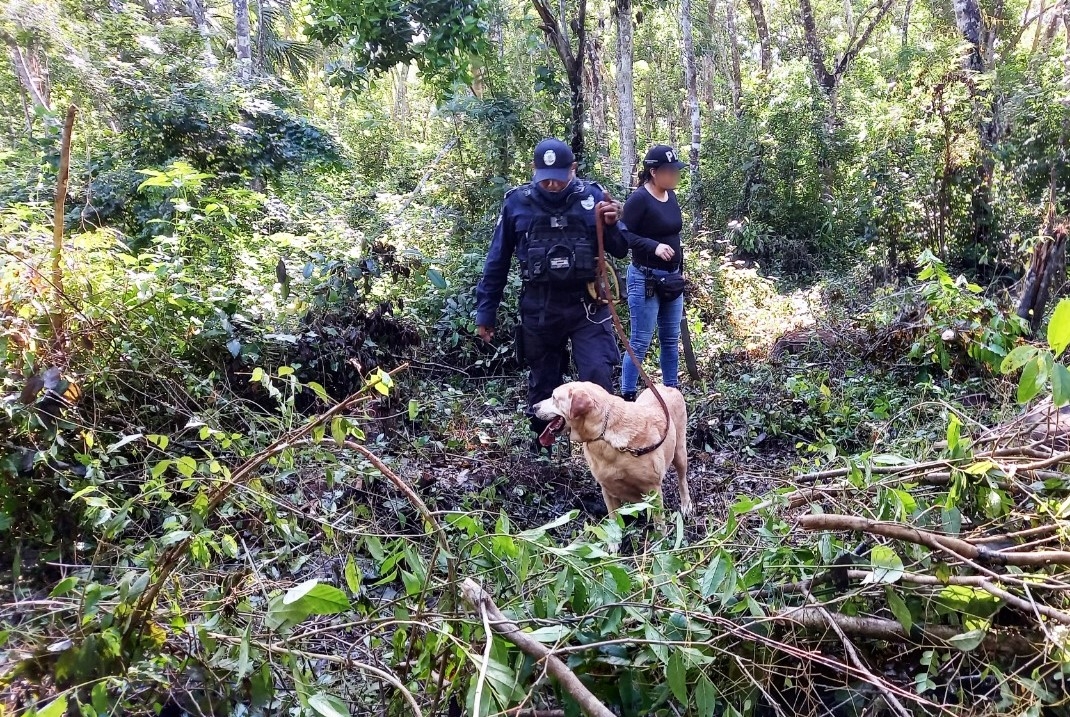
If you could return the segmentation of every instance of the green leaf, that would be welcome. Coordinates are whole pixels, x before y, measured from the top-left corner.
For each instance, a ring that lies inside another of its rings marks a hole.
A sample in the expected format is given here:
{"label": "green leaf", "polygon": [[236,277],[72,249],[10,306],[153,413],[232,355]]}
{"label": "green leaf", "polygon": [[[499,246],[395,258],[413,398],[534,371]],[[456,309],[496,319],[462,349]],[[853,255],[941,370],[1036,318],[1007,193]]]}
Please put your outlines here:
{"label": "green leaf", "polygon": [[256,367],[253,371],[251,377],[251,382],[256,383],[261,382],[264,376],[264,370],[260,367]]}
{"label": "green leaf", "polygon": [[362,575],[357,569],[353,556],[349,554],[344,570],[344,576],[347,586],[352,594],[357,595],[360,593]]}
{"label": "green leaf", "polygon": [[902,577],[904,570],[902,561],[894,550],[888,546],[878,545],[871,550],[871,563],[872,573],[862,582],[867,583],[894,583]]}
{"label": "green leaf", "polygon": [[154,434],[146,436],[147,440],[157,446],[161,450],[166,450],[169,444],[169,437],[164,435],[158,435]]}
{"label": "green leaf", "polygon": [[344,592],[333,586],[321,583],[316,579],[311,579],[293,588],[287,592],[283,600],[283,605],[291,605],[307,610],[307,614],[316,614],[327,615],[336,614],[350,609],[350,603]]}
{"label": "green leaf", "polygon": [[173,462],[169,460],[165,460],[159,462],[154,465],[151,471],[151,476],[155,478],[159,477]]}
{"label": "green leaf", "polygon": [[188,538],[193,534],[187,530],[176,530],[164,535],[161,541],[161,546],[167,546],[178,543]]}
{"label": "green leaf", "polygon": [[893,587],[889,586],[886,589],[886,597],[890,610],[909,635],[913,625],[912,615],[908,606],[900,594]]}
{"label": "green leaf", "polygon": [[239,649],[239,654],[237,668],[237,678],[240,680],[251,672],[250,645],[250,630],[251,626],[247,625],[243,634]]}
{"label": "green leaf", "polygon": [[414,422],[418,416],[419,410],[419,404],[416,399],[411,399],[408,403],[408,417],[410,422]]}
{"label": "green leaf", "polygon": [[1053,400],[1055,407],[1061,407],[1070,402],[1070,371],[1061,363],[1057,362],[1053,365],[1051,377],[1053,396]]}
{"label": "green leaf", "polygon": [[60,597],[69,594],[81,579],[76,576],[69,576],[59,582],[53,589],[50,594],[50,597]]}
{"label": "green leaf", "polygon": [[442,272],[433,268],[429,268],[427,272],[427,276],[429,280],[436,289],[447,289],[447,283]]}
{"label": "green leaf", "polygon": [[959,445],[961,433],[961,423],[956,414],[952,414],[947,428],[946,437],[948,450],[954,453]]}
{"label": "green leaf", "polygon": [[717,691],[713,684],[704,672],[700,674],[695,686],[695,697],[698,714],[703,716],[716,714],[717,704]]}
{"label": "green leaf", "polygon": [[234,537],[229,534],[224,534],[220,540],[221,549],[229,558],[237,558],[239,554],[237,543]]}
{"label": "green leaf", "polygon": [[715,560],[711,561],[704,573],[700,585],[701,594],[704,599],[708,599],[718,591],[726,576],[731,566],[731,559],[724,551],[720,551]]}
{"label": "green leaf", "polygon": [[1040,359],[1034,358],[1025,366],[1018,386],[1017,397],[1018,402],[1023,404],[1027,403],[1035,397],[1043,384],[1040,378]]}
{"label": "green leaf", "polygon": [[687,673],[686,668],[682,654],[678,651],[674,651],[670,657],[666,669],[666,675],[671,691],[678,701],[685,705],[688,705]]}
{"label": "green leaf", "polygon": [[1000,368],[1001,373],[1006,374],[1013,373],[1021,368],[1036,356],[1038,352],[1038,347],[1029,344],[1016,347],[1006,356],[1001,363]]}
{"label": "green leaf", "polygon": [[58,697],[45,707],[37,712],[37,717],[61,717],[66,713],[68,704],[68,696],[64,694]]}
{"label": "green leaf", "polygon": [[1047,334],[1048,344],[1056,356],[1060,355],[1070,343],[1070,299],[1063,298],[1058,304],[1048,325]]}
{"label": "green leaf", "polygon": [[197,463],[195,459],[187,456],[184,456],[176,460],[175,465],[176,469],[185,477],[192,477],[197,468]]}
{"label": "green leaf", "polygon": [[346,436],[346,432],[345,419],[342,417],[336,417],[331,424],[331,433],[332,437],[338,445],[342,445],[344,443]]}
{"label": "green leaf", "polygon": [[981,644],[985,637],[987,631],[980,629],[975,629],[962,634],[954,636],[948,639],[948,643],[960,650],[964,652],[969,652],[973,650]]}
{"label": "green leaf", "polygon": [[326,402],[331,402],[331,398],[322,385],[316,382],[309,382],[305,385],[316,394],[318,398]]}
{"label": "green leaf", "polygon": [[309,698],[308,703],[309,707],[317,714],[321,717],[350,717],[350,713],[347,705],[338,698],[324,693],[319,693]]}
{"label": "green leaf", "polygon": [[542,627],[527,633],[528,636],[542,643],[555,643],[567,637],[572,632],[567,626],[561,625],[554,625]]}
{"label": "green leaf", "polygon": [[282,366],[277,369],[277,374],[279,377],[283,377],[294,374],[294,369],[289,366]]}

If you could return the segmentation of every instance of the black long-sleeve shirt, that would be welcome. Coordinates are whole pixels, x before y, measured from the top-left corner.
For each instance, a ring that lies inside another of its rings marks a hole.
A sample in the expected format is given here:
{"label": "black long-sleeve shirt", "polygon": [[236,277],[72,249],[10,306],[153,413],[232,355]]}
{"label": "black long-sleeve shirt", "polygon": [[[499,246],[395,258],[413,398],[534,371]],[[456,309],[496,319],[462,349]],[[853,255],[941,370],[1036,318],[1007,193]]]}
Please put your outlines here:
{"label": "black long-sleeve shirt", "polygon": [[[626,228],[625,234],[632,252],[633,261],[640,266],[671,271],[682,269],[682,249],[681,245],[682,215],[675,193],[670,190],[666,201],[660,202],[643,186],[632,193],[625,202],[622,219]],[[659,244],[665,244],[673,248],[675,253],[672,260],[666,262],[656,256],[655,252]]]}

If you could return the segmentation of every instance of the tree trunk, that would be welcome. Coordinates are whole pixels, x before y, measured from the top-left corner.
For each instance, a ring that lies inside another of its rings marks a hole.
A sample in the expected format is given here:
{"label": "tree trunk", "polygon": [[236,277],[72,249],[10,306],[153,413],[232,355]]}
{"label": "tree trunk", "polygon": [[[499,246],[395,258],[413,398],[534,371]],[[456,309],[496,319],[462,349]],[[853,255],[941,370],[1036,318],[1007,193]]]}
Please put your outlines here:
{"label": "tree trunk", "polygon": [[[823,200],[832,201],[836,177],[835,148],[835,132],[839,125],[838,114],[838,90],[849,67],[864,47],[875,30],[889,12],[895,0],[885,0],[862,32],[852,32],[846,49],[830,70],[825,58],[823,43],[819,37],[814,13],[810,0],[799,0],[800,11],[807,51],[810,56],[815,76],[827,99],[828,106],[823,123],[823,132],[827,144],[820,165]],[[976,2],[976,0],[956,0],[956,2]]]}
{"label": "tree trunk", "polygon": [[804,32],[804,36],[807,52],[810,57],[813,70],[818,83],[826,93],[830,92],[835,86],[837,79],[829,70],[825,60],[823,47],[818,34],[814,12],[809,0],[799,0],[800,11]]}
{"label": "tree trunk", "polygon": [[591,121],[597,155],[596,162],[600,163],[608,158],[608,149],[606,95],[603,88],[604,78],[604,64],[603,60],[605,19],[601,15],[596,23],[597,33],[586,42],[587,58],[585,75],[587,79],[586,96],[589,98]]}
{"label": "tree trunk", "polygon": [[[1034,32],[1031,48],[1031,54],[1035,54],[1039,48],[1040,41],[1042,34],[1043,18],[1047,11],[1046,0],[1040,0],[1040,4],[1036,20],[1037,27]],[[1028,6],[1024,17],[1028,21]]]}
{"label": "tree trunk", "polygon": [[617,86],[619,106],[618,121],[620,140],[621,170],[621,181],[626,190],[632,187],[637,159],[636,140],[636,121],[633,66],[634,38],[633,12],[631,0],[616,0],[615,9],[617,24]]}
{"label": "tree trunk", "polygon": [[254,73],[260,74],[266,66],[266,55],[268,31],[266,23],[270,21],[265,18],[263,0],[256,0],[257,29],[256,36],[256,49],[254,65]]}
{"label": "tree trunk", "polygon": [[902,47],[906,47],[908,43],[909,32],[913,2],[913,0],[907,0],[904,11],[901,30],[902,42]]}
{"label": "tree trunk", "polygon": [[760,45],[761,51],[761,55],[760,60],[762,72],[766,74],[770,72],[772,59],[771,44],[768,25],[765,15],[762,0],[748,0],[752,16],[755,23],[756,30]]}
{"label": "tree trunk", "polygon": [[[987,248],[991,245],[996,231],[992,197],[995,165],[994,150],[1003,133],[1003,104],[999,97],[985,96],[973,97],[980,146],[976,184],[971,197],[971,210],[975,251],[979,247]],[[981,74],[993,65],[996,36],[995,30],[986,29],[977,0],[954,0],[953,4],[957,28],[962,36],[971,46],[971,52],[966,64],[967,69]],[[1003,2],[997,2],[992,12],[992,26],[997,28],[1003,21]]]}
{"label": "tree trunk", "polygon": [[13,37],[6,33],[0,33],[8,47],[15,74],[21,87],[32,100],[35,106],[48,110],[50,108],[47,78],[35,75],[34,70],[40,67],[40,63],[28,59],[27,55],[32,54],[32,50],[27,54]]}
{"label": "tree trunk", "polygon": [[697,232],[700,223],[699,198],[699,168],[701,137],[701,121],[697,82],[697,66],[694,48],[692,17],[692,0],[682,0],[681,13],[681,31],[683,43],[685,82],[691,134],[689,150],[690,191],[692,218],[692,232]]}
{"label": "tree trunk", "polygon": [[236,24],[236,39],[237,75],[240,80],[250,80],[253,74],[253,64],[251,34],[251,28],[249,18],[249,9],[248,0],[233,0],[233,6]]}
{"label": "tree trunk", "polygon": [[570,144],[578,162],[583,162],[585,147],[584,124],[586,105],[583,83],[583,73],[586,39],[586,22],[587,0],[579,0],[577,16],[571,24],[576,34],[576,51],[572,47],[568,32],[569,21],[567,19],[563,0],[556,13],[545,0],[531,0],[542,22],[541,27],[561,61],[567,77],[570,91],[570,115],[571,133]]}
{"label": "tree trunk", "polygon": [[647,144],[653,144],[656,140],[656,121],[653,102],[655,89],[653,80],[655,73],[652,67],[647,73],[645,106],[646,114]]}
{"label": "tree trunk", "polygon": [[736,7],[735,0],[728,0],[726,4],[726,23],[728,36],[727,40],[729,47],[729,62],[732,103],[735,115],[739,116],[741,112],[741,98],[742,92],[741,65],[738,41],[738,33],[735,16]]}
{"label": "tree trunk", "polygon": [[982,38],[982,21],[980,8],[977,0],[953,0],[953,6],[956,24],[961,34],[972,45],[972,52],[967,64],[968,69],[978,72],[984,71],[981,46]]}
{"label": "tree trunk", "polygon": [[1039,329],[1055,277],[1065,275],[1065,255],[1067,236],[1065,225],[1059,224],[1052,230],[1051,236],[1038,243],[1034,248],[1017,311],[1017,316],[1029,321],[1031,330],[1035,333]]}
{"label": "tree trunk", "polygon": [[210,35],[210,29],[207,20],[206,12],[204,4],[204,0],[186,0],[186,5],[189,12],[194,21],[197,31],[201,36],[204,44],[203,55],[207,66],[212,67],[216,67],[217,61],[212,50]]}

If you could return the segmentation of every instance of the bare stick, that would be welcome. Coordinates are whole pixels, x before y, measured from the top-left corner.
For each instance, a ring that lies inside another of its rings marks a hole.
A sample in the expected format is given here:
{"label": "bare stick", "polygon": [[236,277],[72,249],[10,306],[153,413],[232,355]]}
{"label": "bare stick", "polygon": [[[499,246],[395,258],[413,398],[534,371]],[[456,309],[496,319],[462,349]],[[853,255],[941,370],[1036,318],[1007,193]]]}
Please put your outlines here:
{"label": "bare stick", "polygon": [[896,523],[874,521],[864,518],[844,515],[824,514],[799,516],[798,525],[805,530],[849,530],[860,531],[926,546],[934,550],[949,551],[982,564],[1023,566],[1070,565],[1070,551],[1037,551],[1021,553],[1009,553],[990,550],[967,541]]}
{"label": "bare stick", "polygon": [[583,712],[591,717],[615,717],[613,712],[606,707],[559,658],[555,657],[549,649],[523,632],[517,624],[507,619],[499,610],[489,595],[472,578],[466,578],[461,585],[461,593],[476,611],[485,610],[491,621],[491,628],[536,661],[544,661],[547,672],[576,700]]}
{"label": "bare stick", "polygon": [[[919,640],[915,640],[913,630],[909,634],[898,621],[882,619],[850,616],[810,607],[786,608],[770,616],[773,620],[791,622],[810,629],[831,629],[830,618],[847,634],[897,642],[924,642],[942,644],[963,633],[951,626],[941,625],[916,625]],[[1021,655],[1036,655],[1043,650],[1042,640],[1036,643],[1025,635],[989,632],[983,639],[980,646],[985,652]]]}
{"label": "bare stick", "polygon": [[[360,401],[367,400],[367,385],[360,390],[290,433],[280,438],[261,452],[248,460],[232,473],[230,481],[222,485],[211,494],[208,505],[204,512],[205,519],[213,514],[223,504],[233,488],[244,483],[269,459],[304,442],[305,437],[316,428]],[[128,619],[125,634],[129,636],[139,632],[143,627],[145,615],[155,601],[170,575],[182,563],[188,552],[192,536],[172,545],[160,558],[152,582],[138,600]],[[407,363],[391,371],[390,376],[407,368]]]}
{"label": "bare stick", "polygon": [[74,104],[68,107],[61,143],[60,160],[54,204],[52,262],[52,281],[55,305],[51,318],[54,345],[60,345],[66,324],[65,313],[63,309],[63,281],[62,262],[65,209],[69,172],[72,134],[77,109]]}
{"label": "bare stick", "polygon": [[[295,656],[311,660],[319,660],[333,663],[369,673],[386,682],[398,690],[409,705],[416,717],[423,717],[423,713],[414,696],[396,676],[385,670],[370,664],[335,655],[312,653],[262,642],[250,641],[251,645],[270,653]],[[215,639],[237,645],[241,640],[233,636],[214,632],[209,634]]]}
{"label": "bare stick", "polygon": [[812,594],[807,593],[807,599],[815,608],[820,611],[833,631],[838,635],[849,659],[862,673],[869,677],[871,681],[884,696],[890,707],[902,717],[910,717],[910,713],[899,700],[887,687],[884,681],[875,675],[868,667],[858,654],[854,644],[847,636],[828,610],[816,600]]}
{"label": "bare stick", "polygon": [[482,662],[477,680],[473,702],[473,709],[479,714],[483,690],[486,680],[493,643],[492,631],[490,627],[487,608],[485,603],[479,603],[478,608],[484,628],[485,634],[485,647],[482,658]]}

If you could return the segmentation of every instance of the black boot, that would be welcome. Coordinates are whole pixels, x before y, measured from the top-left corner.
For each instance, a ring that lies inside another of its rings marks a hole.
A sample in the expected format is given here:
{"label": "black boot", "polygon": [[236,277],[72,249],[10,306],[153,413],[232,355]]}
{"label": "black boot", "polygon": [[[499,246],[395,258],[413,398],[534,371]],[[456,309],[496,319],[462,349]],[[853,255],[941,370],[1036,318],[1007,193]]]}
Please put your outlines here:
{"label": "black boot", "polygon": [[622,392],[621,396],[625,401],[630,402],[635,402],[637,397],[637,392]]}

